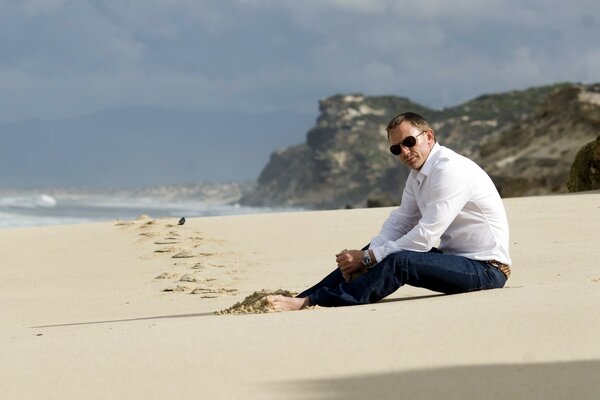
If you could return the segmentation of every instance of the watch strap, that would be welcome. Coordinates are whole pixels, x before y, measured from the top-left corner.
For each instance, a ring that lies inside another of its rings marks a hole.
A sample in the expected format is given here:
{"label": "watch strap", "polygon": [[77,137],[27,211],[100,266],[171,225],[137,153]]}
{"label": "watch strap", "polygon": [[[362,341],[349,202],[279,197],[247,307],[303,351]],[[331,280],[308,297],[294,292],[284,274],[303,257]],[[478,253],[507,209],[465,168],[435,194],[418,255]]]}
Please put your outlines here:
{"label": "watch strap", "polygon": [[375,263],[370,254],[369,250],[368,249],[363,251],[363,255],[362,262],[363,266],[368,269],[374,265]]}

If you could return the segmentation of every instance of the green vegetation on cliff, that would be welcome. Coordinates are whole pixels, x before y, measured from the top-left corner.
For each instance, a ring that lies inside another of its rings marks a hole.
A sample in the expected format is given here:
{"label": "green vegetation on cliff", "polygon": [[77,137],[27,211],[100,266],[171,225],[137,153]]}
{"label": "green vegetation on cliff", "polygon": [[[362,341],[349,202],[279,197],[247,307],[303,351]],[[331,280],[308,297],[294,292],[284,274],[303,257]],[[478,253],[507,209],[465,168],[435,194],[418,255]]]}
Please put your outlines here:
{"label": "green vegetation on cliff", "polygon": [[567,184],[569,192],[575,192],[591,190],[600,190],[600,136],[598,136],[595,141],[591,142],[586,145],[579,151],[571,168],[569,180]]}

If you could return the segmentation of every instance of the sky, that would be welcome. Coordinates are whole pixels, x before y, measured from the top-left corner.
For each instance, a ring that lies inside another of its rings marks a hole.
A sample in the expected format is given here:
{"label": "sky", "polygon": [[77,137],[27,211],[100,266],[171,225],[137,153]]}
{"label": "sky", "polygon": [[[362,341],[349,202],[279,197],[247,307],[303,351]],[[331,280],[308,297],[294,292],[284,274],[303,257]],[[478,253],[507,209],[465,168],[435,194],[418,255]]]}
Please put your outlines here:
{"label": "sky", "polygon": [[560,82],[600,82],[600,5],[597,0],[483,0],[421,0],[417,1],[359,0],[0,0],[0,123],[29,119],[58,119],[82,115],[107,108],[141,106],[214,111],[232,110],[255,113],[283,110],[318,113],[318,100],[339,93],[404,96],[434,109],[455,105],[480,95]]}

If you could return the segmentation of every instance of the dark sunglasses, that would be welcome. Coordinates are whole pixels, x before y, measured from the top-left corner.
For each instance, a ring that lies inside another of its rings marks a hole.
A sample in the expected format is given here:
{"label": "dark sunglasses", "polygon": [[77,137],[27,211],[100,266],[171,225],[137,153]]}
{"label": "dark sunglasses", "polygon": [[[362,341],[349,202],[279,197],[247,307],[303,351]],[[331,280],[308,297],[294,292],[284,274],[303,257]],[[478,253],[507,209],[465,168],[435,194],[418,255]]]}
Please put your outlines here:
{"label": "dark sunglasses", "polygon": [[401,154],[402,148],[402,147],[411,148],[415,146],[417,141],[417,137],[426,132],[428,131],[426,130],[422,131],[422,132],[415,136],[408,136],[398,144],[395,144],[390,147],[390,151],[393,155],[397,155]]}

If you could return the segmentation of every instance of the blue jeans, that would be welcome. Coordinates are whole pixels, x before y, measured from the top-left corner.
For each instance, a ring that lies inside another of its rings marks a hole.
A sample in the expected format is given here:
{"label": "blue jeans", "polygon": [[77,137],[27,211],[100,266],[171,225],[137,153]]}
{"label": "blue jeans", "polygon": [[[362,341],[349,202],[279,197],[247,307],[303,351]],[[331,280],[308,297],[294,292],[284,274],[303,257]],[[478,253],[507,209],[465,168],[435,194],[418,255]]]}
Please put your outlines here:
{"label": "blue jeans", "polygon": [[377,302],[396,291],[400,287],[406,284],[412,286],[420,287],[447,294],[452,294],[503,287],[506,281],[505,275],[498,269],[484,262],[453,255],[445,255],[435,249],[429,252],[400,251],[389,255],[367,272],[349,282],[345,281],[339,269],[335,270],[314,286],[301,293],[296,297],[308,298],[311,305],[330,307],[365,304]]}

